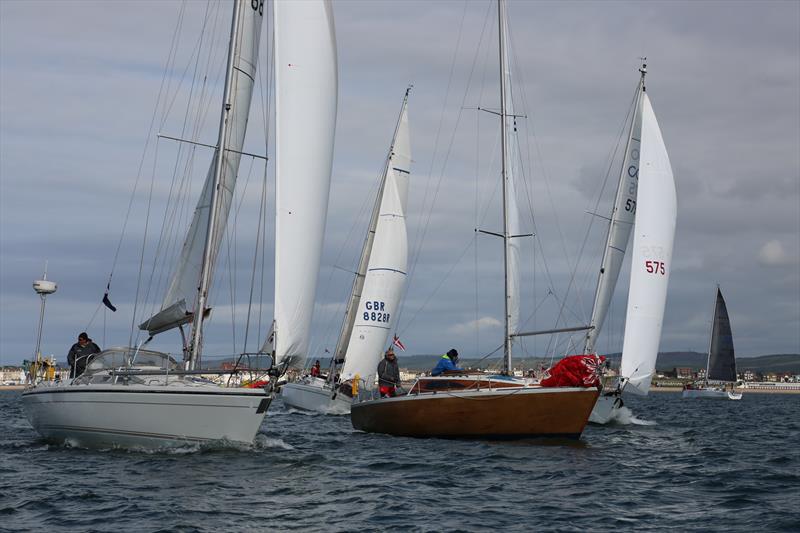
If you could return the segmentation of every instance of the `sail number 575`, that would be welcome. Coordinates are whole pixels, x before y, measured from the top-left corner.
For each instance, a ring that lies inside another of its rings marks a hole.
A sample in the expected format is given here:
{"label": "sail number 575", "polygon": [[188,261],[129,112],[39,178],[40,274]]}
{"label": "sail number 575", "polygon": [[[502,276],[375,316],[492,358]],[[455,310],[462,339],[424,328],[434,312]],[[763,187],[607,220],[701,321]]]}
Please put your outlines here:
{"label": "sail number 575", "polygon": [[658,274],[665,275],[666,271],[665,262],[659,261],[645,260],[645,267],[647,272],[653,274]]}

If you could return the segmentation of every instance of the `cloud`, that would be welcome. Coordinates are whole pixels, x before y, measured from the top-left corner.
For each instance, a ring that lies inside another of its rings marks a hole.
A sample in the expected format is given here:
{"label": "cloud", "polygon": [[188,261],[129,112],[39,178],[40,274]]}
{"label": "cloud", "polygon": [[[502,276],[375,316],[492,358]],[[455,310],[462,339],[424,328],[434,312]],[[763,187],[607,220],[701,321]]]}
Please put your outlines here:
{"label": "cloud", "polygon": [[787,263],[789,258],[781,242],[777,240],[770,240],[763,245],[758,254],[759,263],[765,266],[779,266]]}
{"label": "cloud", "polygon": [[457,324],[450,327],[448,331],[455,334],[462,335],[472,333],[478,328],[497,328],[502,326],[502,323],[494,317],[484,316],[479,319]]}

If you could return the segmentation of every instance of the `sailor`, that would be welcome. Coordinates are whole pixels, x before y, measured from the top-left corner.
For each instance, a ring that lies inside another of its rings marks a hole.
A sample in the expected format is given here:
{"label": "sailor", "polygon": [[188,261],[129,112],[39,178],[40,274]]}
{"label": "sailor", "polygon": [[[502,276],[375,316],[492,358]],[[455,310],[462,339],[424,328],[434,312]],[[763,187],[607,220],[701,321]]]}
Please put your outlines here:
{"label": "sailor", "polygon": [[437,364],[434,368],[431,373],[432,376],[438,376],[447,371],[459,371],[464,369],[457,366],[458,356],[457,350],[453,348],[440,358]]}
{"label": "sailor", "polygon": [[69,351],[67,358],[68,363],[71,369],[70,376],[72,378],[80,376],[84,371],[93,354],[99,353],[101,351],[98,345],[93,342],[88,336],[86,332],[81,332],[78,337],[78,342],[72,345]]}
{"label": "sailor", "polygon": [[379,364],[377,371],[379,382],[379,389],[381,397],[392,397],[396,396],[396,387],[400,385],[400,375],[397,360],[393,349],[391,346],[385,353],[384,357]]}
{"label": "sailor", "polygon": [[315,364],[311,367],[310,374],[313,377],[320,377],[321,373],[320,361],[316,360]]}

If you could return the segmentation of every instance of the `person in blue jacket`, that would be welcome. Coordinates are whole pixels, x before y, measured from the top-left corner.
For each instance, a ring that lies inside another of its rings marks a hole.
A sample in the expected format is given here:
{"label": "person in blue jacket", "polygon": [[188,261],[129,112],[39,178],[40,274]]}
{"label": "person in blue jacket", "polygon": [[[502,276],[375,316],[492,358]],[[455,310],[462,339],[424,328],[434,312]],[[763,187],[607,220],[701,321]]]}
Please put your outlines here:
{"label": "person in blue jacket", "polygon": [[446,354],[441,357],[431,373],[432,376],[438,376],[447,371],[457,371],[464,370],[457,366],[458,354],[457,349],[451,349]]}

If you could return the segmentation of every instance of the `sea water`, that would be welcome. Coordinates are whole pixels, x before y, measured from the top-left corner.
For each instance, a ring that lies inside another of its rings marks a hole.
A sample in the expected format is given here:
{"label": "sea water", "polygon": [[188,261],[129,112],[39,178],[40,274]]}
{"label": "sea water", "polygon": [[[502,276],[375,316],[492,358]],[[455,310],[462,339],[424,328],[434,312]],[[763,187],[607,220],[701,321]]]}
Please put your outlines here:
{"label": "sea water", "polygon": [[190,446],[168,452],[90,450],[44,443],[29,425],[22,412],[19,392],[0,391],[0,531],[182,531],[351,530],[476,531],[486,530],[543,531],[615,530],[800,531],[800,395],[745,394],[741,401],[682,400],[679,393],[659,393],[626,401],[628,412],[614,426],[588,426],[579,441],[532,440],[495,442],[401,438],[355,432],[347,416],[314,415],[273,404],[253,446]]}

